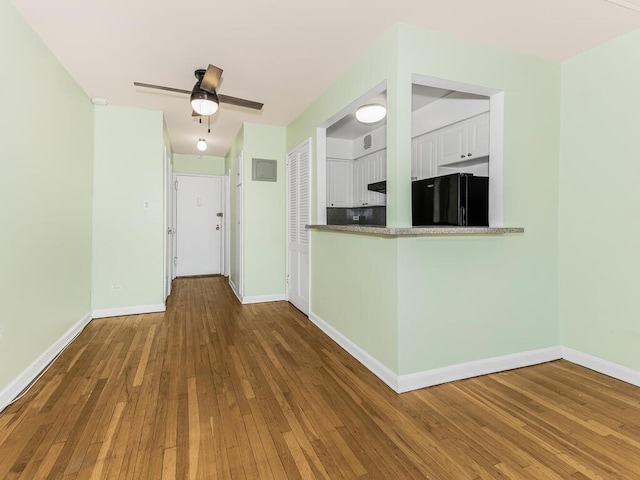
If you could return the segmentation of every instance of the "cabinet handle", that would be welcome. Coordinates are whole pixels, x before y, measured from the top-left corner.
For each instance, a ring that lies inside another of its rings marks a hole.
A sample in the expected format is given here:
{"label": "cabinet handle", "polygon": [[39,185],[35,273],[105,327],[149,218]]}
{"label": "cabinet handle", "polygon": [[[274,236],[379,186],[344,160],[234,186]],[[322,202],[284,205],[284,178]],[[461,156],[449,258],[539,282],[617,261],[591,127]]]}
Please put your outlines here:
{"label": "cabinet handle", "polygon": [[470,157],[473,155],[470,153],[468,153],[467,156]]}
{"label": "cabinet handle", "polygon": [[461,158],[465,158],[465,157],[464,153],[462,156],[461,154]]}

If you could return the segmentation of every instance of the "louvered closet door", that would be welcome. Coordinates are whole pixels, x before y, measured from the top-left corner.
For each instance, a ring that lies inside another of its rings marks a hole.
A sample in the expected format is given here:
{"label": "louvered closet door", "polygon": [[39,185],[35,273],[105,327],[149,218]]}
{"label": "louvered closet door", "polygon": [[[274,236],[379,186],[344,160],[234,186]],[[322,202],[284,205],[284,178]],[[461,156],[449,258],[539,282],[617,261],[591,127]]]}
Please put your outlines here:
{"label": "louvered closet door", "polygon": [[288,216],[288,261],[287,292],[289,301],[305,314],[309,315],[309,233],[305,226],[309,223],[310,167],[310,140],[306,140],[287,155]]}

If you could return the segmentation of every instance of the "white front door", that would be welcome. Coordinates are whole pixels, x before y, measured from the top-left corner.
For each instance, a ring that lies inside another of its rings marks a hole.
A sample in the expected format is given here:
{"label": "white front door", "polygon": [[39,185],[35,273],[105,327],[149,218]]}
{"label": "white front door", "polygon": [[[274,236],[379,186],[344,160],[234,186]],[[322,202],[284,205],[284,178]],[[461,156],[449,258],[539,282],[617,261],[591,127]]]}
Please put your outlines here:
{"label": "white front door", "polygon": [[221,244],[223,225],[223,217],[218,215],[222,213],[222,179],[217,177],[177,175],[177,226],[176,230],[177,242],[177,276],[220,274],[221,270]]}
{"label": "white front door", "polygon": [[288,222],[288,253],[287,298],[295,306],[305,314],[309,315],[309,232],[306,227],[310,220],[309,214],[310,210],[310,150],[311,146],[309,138],[287,154]]}

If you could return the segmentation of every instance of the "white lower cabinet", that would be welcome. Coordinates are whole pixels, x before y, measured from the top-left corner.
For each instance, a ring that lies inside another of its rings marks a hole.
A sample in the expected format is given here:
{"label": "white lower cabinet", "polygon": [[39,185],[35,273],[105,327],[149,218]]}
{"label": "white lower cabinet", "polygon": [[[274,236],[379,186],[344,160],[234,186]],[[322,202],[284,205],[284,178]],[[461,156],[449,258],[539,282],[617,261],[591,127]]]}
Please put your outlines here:
{"label": "white lower cabinet", "polygon": [[352,206],[352,182],[353,161],[347,160],[327,159],[327,183],[327,207],[338,207],[347,208]]}

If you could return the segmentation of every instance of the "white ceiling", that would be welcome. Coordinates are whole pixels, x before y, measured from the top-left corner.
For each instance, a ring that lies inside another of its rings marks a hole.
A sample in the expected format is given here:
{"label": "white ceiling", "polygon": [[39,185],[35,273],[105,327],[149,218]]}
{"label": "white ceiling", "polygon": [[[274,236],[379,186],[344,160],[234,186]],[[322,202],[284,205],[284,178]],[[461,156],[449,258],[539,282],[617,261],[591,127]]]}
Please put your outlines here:
{"label": "white ceiling", "polygon": [[[210,145],[206,154],[224,156],[243,121],[286,126],[327,88],[391,26],[400,20],[515,51],[554,60],[563,60],[640,27],[640,13],[603,0],[395,0],[325,0],[314,2],[303,0],[247,0],[237,1],[185,0],[181,2],[165,0],[11,0],[74,78],[90,97],[104,97],[113,105],[125,105],[164,111],[173,147],[176,153],[198,154],[195,144],[199,137],[205,137]],[[193,71],[211,63],[225,69],[219,93],[264,102],[262,113],[223,104],[213,119],[211,134],[192,117],[187,96],[133,87],[133,81],[164,85],[190,90],[195,82]]]}

